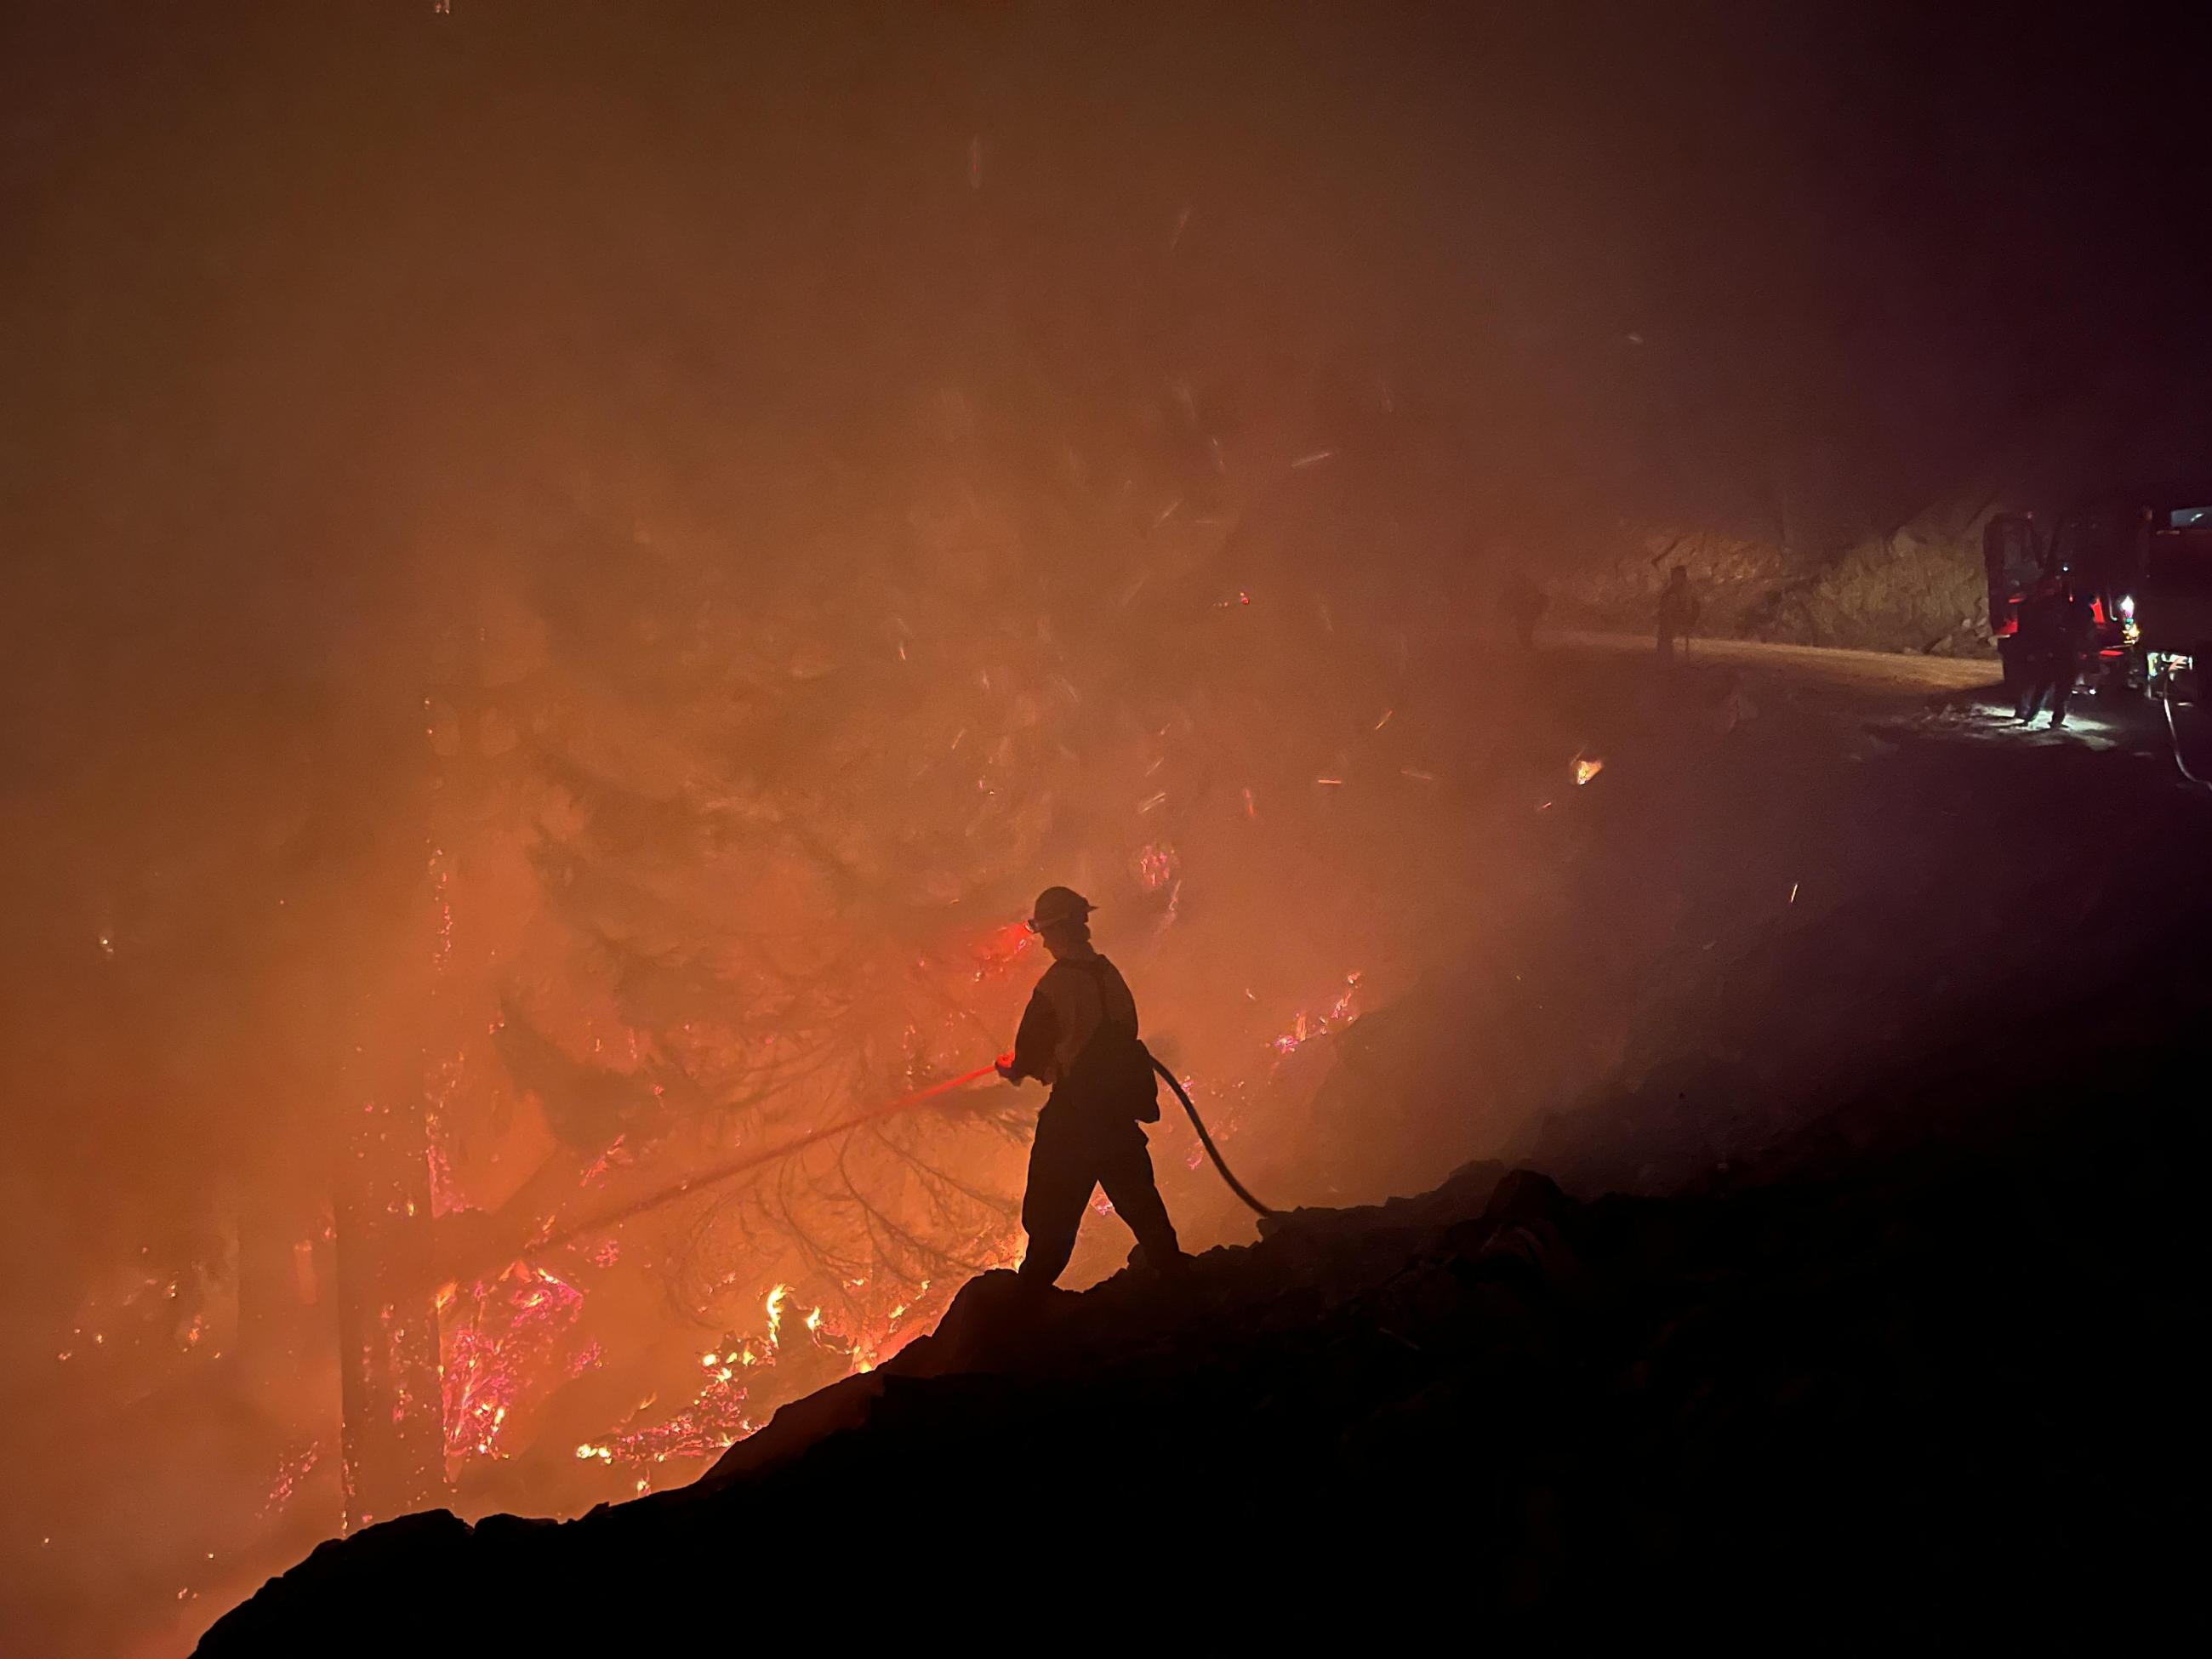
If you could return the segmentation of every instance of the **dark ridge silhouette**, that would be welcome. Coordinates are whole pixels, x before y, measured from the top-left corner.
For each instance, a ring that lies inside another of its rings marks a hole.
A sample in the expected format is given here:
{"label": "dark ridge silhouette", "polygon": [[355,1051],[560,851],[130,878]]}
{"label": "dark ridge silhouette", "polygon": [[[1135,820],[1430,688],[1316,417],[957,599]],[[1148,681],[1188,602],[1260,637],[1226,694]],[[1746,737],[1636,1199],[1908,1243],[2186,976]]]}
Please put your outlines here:
{"label": "dark ridge silhouette", "polygon": [[[1037,1291],[1000,1272],[970,1282],[933,1336],[785,1410],[693,1486],[558,1522],[421,1514],[327,1544],[216,1626],[200,1650],[216,1657],[337,1650],[615,1652],[750,1640],[908,1640],[920,1630],[1013,1633],[1091,1620],[1107,1639],[1225,1632],[1319,1642],[1528,1627],[1568,1638],[1632,1631],[1754,1638],[1786,1609],[1791,1626],[1990,1633],[2163,1628],[2183,1610],[2203,1440],[2178,1432],[2205,1322],[2190,1202],[2206,1148],[2203,1114],[2160,1083],[2179,1028],[2133,1009],[2111,1011],[2033,1087],[1992,1071],[1987,1093],[1962,1100],[1958,1079],[1893,1076],[1879,1133],[1819,1122],[1749,1168],[1713,1174],[1671,1196],[1572,1200],[1540,1172],[1473,1164],[1420,1198],[1274,1218],[1255,1246],[1207,1251],[1172,1279],[1125,1273],[1083,1294]],[[1948,1096],[1941,1139],[1900,1127],[1937,1085]]]}

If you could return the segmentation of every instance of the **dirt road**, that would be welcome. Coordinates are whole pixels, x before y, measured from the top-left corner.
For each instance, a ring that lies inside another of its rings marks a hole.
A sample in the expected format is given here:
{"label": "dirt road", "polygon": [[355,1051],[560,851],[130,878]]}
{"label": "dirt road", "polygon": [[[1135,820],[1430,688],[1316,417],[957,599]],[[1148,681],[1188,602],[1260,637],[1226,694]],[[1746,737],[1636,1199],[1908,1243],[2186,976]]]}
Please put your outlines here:
{"label": "dirt road", "polygon": [[[2002,683],[1996,660],[1875,652],[1754,641],[1698,638],[1687,642],[1684,661],[1693,666],[1754,669],[1865,690],[1870,694],[1966,690]],[[1655,641],[1650,635],[1569,630],[1545,635],[1546,643],[1555,649],[1646,657],[1655,655]]]}
{"label": "dirt road", "polygon": [[[1998,697],[1993,664],[1728,641],[1698,646],[1686,665],[1662,671],[1642,638],[1568,635],[1540,648],[1550,708],[1512,736],[1516,759],[1532,758],[1522,812],[1486,827],[1480,855],[1504,878],[1488,929],[1468,959],[1360,1029],[1342,1086],[1327,1092],[1310,1131],[1340,1170],[1375,1167],[1364,1190],[1407,1191],[1458,1158],[1525,1159],[1581,1190],[1668,1191],[1823,1126],[1846,1138],[1942,1133],[1920,1095],[1904,1121],[1889,1078],[1908,1060],[1973,1076],[2027,1062],[2040,1043],[2063,1054],[2111,1021],[2132,1031],[2179,995],[2172,965],[2193,954],[2191,919],[2211,903],[2212,799],[2177,776],[2154,711],[2141,698],[2083,699],[2063,732],[2017,726]],[[1288,1161],[1258,1176],[1293,1192],[1303,1171]],[[1603,763],[1580,787],[1568,775],[1571,755]],[[1430,1134],[1443,1123],[1459,1138],[1440,1147]],[[1386,1158],[1397,1133],[1408,1155]]]}

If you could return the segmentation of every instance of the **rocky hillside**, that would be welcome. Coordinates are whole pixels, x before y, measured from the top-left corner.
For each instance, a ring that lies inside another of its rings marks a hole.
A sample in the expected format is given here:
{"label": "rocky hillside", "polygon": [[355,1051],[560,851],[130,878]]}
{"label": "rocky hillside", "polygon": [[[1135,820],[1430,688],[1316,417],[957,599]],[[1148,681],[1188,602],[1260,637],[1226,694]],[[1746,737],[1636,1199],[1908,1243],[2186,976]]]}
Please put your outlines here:
{"label": "rocky hillside", "polygon": [[1420,1199],[1279,1218],[1252,1247],[1211,1251],[1165,1282],[1125,1273],[1087,1292],[1032,1300],[1005,1273],[973,1281],[934,1337],[786,1411],[691,1488],[599,1511],[572,1523],[419,1515],[325,1546],[216,1626],[202,1650],[215,1656],[332,1651],[612,1652],[782,1642],[1226,1639],[1370,1640],[1436,1630],[1473,1642],[1520,1625],[1559,1634],[1674,1632],[1796,1642],[1846,1626],[1994,1633],[2154,1626],[2180,1607],[2205,1462],[2194,1367],[2207,1322],[2191,1200],[2205,1147],[2202,1114],[2145,1056],[2090,1045],[1994,1091],[1938,1143],[1903,1136],[1857,1148],[1823,1130],[1672,1196],[1571,1200],[1542,1174],[1475,1164]]}
{"label": "rocky hillside", "polygon": [[1568,626],[1647,631],[1654,625],[1659,587],[1674,565],[1686,568],[1701,605],[1698,630],[1705,635],[1949,656],[1992,654],[1978,534],[1989,502],[1931,511],[1884,535],[1863,538],[1820,557],[1788,556],[1768,539],[1708,531],[1622,526],[1612,543],[1595,544],[1539,570],[1553,599],[1550,620]]}

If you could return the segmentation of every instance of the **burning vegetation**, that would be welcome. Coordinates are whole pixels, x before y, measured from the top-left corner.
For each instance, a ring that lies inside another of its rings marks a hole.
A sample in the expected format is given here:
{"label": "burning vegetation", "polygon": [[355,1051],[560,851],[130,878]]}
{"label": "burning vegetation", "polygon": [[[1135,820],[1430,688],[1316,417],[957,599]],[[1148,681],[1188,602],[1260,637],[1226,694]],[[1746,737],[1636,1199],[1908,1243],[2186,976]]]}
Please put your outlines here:
{"label": "burning vegetation", "polygon": [[[807,443],[752,457],[722,481],[735,512],[707,515],[665,478],[471,518],[362,637],[374,671],[324,701],[258,715],[223,805],[248,830],[213,883],[232,902],[220,918],[143,894],[98,933],[95,972],[131,978],[143,1019],[174,1000],[145,929],[213,926],[244,977],[185,1081],[218,1092],[253,1074],[297,1105],[148,1194],[198,1222],[144,1251],[141,1280],[70,1311],[52,1364],[82,1368],[89,1346],[114,1390],[245,1397],[264,1419],[242,1434],[258,1470],[252,1522],[217,1542],[209,1585],[264,1538],[359,1526],[433,1504],[565,1513],[687,1479],[791,1400],[897,1353],[971,1276],[1017,1260],[1025,1105],[988,1075],[1042,963],[1016,918],[1041,880],[1063,875],[1098,896],[1100,939],[1142,988],[1153,1033],[1227,1141],[1299,1107],[1326,1068],[1310,1057],[1356,1018],[1366,993],[1443,948],[1433,907],[1468,884],[1451,849],[1479,795],[1453,791],[1465,726],[1442,642],[1459,623],[1423,595],[1237,534],[1295,486],[1306,509],[1382,534],[1374,481],[1352,446],[1320,456],[1298,426],[1219,428],[1176,390],[1129,430],[981,431],[988,415],[956,381],[874,435],[872,483],[833,485]],[[1170,1124],[1161,1149],[1194,1244],[1229,1232],[1188,1131]],[[213,1037],[252,1025],[259,1073]],[[1115,1247],[1091,1235],[1076,1271],[1095,1277]],[[1009,469],[1005,446],[1062,461]]]}
{"label": "burning vegetation", "polygon": [[[1452,876],[1448,848],[1465,806],[1436,793],[1455,722],[1424,664],[1438,618],[1364,609],[1318,572],[1265,568],[1229,544],[1234,514],[1176,528],[1122,525],[1112,498],[1051,504],[1090,520],[1091,554],[1073,574],[1016,580],[988,544],[994,499],[984,477],[962,483],[948,519],[786,562],[731,557],[704,527],[511,543],[422,611],[416,736],[355,751],[274,826],[256,915],[235,935],[282,980],[336,988],[307,1019],[272,1002],[264,1031],[303,1102],[246,1187],[177,1195],[209,1217],[118,1293],[73,1311],[52,1364],[82,1367],[90,1348],[125,1389],[228,1387],[241,1347],[272,1369],[256,1528],[357,1526],[432,1504],[565,1512],[689,1478],[789,1401],[898,1352],[970,1276],[1017,1260],[1024,1105],[988,1073],[1042,963],[1016,917],[1043,875],[1065,872],[1100,896],[1100,936],[1157,1009],[1152,1033],[1229,1139],[1304,1100],[1321,1074],[1307,1054],[1354,1020],[1377,963],[1402,974],[1425,950],[1412,918]],[[1235,1224],[1198,1185],[1199,1146],[1172,1124],[1162,1145],[1201,1247]],[[122,930],[100,953],[127,972],[142,945]],[[1254,451],[1255,489],[1288,471],[1288,457]],[[1077,1271],[1096,1275],[1111,1247],[1092,1236]],[[1225,559],[1243,584],[1233,606],[1216,600]]]}
{"label": "burning vegetation", "polygon": [[[973,1278],[1013,1262],[1033,1104],[990,1075],[1042,963],[1018,918],[1047,882],[1079,887],[1145,1014],[1145,1033],[1257,1189],[1289,1202],[1370,1203],[1495,1152],[1621,1068],[1658,1069],[1746,942],[1888,879],[1783,811],[1747,764],[1713,817],[1686,784],[1729,743],[1821,803],[1792,701],[1686,677],[1669,696],[1538,651],[1539,623],[1640,619],[1678,550],[1731,626],[1890,636],[1954,605],[1936,545],[1884,529],[1983,492],[1986,435],[1936,419],[1931,363],[1973,418],[2021,403],[2014,376],[2092,381],[1996,328],[1937,351],[1918,310],[2043,316],[2133,231],[2098,228],[2093,260],[2000,260],[1944,222],[1923,260],[1838,255],[1799,229],[1860,223],[1886,248],[1894,198],[1864,203],[1856,146],[1766,131],[1844,103],[1777,74],[1900,58],[1872,23],[1806,53],[1790,26],[1609,15],[1591,40],[1561,18],[1319,7],[1279,17],[1164,8],[531,7],[447,5],[21,9],[0,22],[0,210],[26,252],[1,263],[0,524],[7,547],[0,1039],[13,1138],[0,1188],[10,1302],[0,1385],[14,1478],[0,1613],[55,1650],[169,1650],[321,1536],[430,1508],[566,1516],[691,1480],[796,1400],[895,1364]],[[1250,1236],[1172,1111],[1152,1142],[1176,1226],[1194,1249]],[[2203,309],[2194,269],[2172,297],[2093,307],[2166,346]],[[2000,76],[1971,101],[2075,117],[2076,100]],[[1125,1230],[1094,1216],[1071,1273],[1088,1284],[1119,1265]],[[1937,131],[1955,76],[1891,136]],[[2023,199],[1990,224],[2057,216]]]}

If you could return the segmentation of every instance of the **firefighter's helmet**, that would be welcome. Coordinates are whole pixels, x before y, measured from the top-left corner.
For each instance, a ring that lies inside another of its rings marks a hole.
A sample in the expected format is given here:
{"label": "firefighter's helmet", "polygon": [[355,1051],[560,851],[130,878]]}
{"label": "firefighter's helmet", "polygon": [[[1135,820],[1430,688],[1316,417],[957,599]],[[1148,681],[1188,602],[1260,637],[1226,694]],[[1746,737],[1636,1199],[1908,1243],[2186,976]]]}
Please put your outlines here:
{"label": "firefighter's helmet", "polygon": [[1067,887],[1054,885],[1048,888],[1039,894],[1026,925],[1030,933],[1040,933],[1072,923],[1083,922],[1095,908],[1088,900]]}

